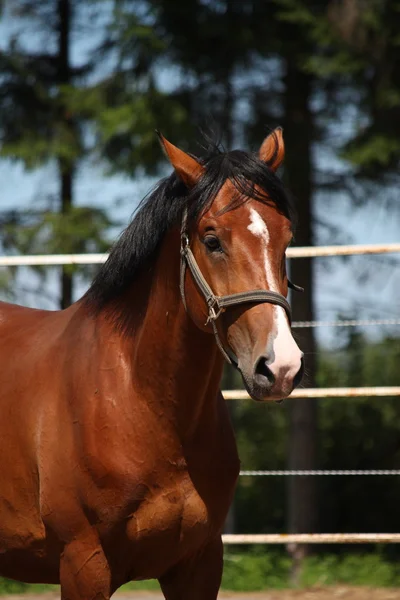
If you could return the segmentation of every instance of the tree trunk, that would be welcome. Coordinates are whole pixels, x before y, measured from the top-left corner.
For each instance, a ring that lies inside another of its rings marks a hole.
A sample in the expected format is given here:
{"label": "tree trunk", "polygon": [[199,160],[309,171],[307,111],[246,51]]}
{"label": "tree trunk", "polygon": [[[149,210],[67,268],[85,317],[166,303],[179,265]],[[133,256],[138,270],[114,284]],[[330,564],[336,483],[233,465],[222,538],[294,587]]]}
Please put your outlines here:
{"label": "tree trunk", "polygon": [[[65,85],[69,84],[71,80],[70,57],[70,42],[72,9],[70,0],[58,0],[58,58],[59,83]],[[60,186],[60,210],[63,215],[68,215],[73,204],[73,180],[74,166],[72,161],[67,160],[60,158],[58,162],[58,166]],[[73,302],[73,283],[72,274],[66,269],[62,267],[61,278],[61,296],[60,305],[63,309],[68,307]],[[66,127],[73,127],[70,117],[65,113],[60,118],[65,121]]]}
{"label": "tree trunk", "polygon": [[[223,129],[224,140],[228,151],[232,150],[234,134],[233,129],[234,120],[233,116],[234,98],[234,92],[232,82],[233,65],[229,62],[222,68],[221,78],[224,85],[224,91],[223,110],[221,116],[221,122]],[[235,500],[234,498],[229,510],[225,524],[224,533],[234,534],[236,530]],[[227,30],[230,31],[232,27],[233,0],[227,0],[226,5],[226,12],[225,17]],[[228,404],[228,409],[232,423],[235,421],[235,403],[232,402]],[[234,382],[234,371],[229,367],[226,373],[227,381]],[[232,383],[227,387],[232,389]]]}
{"label": "tree trunk", "polygon": [[[68,214],[72,205],[73,193],[73,174],[71,165],[64,173],[64,166],[61,160],[59,163],[59,174],[61,186],[60,194],[61,198],[61,212],[64,216]],[[68,272],[65,268],[62,268],[61,277],[61,290],[60,305],[62,309],[64,309],[71,305],[73,301],[73,279],[72,274]]]}
{"label": "tree trunk", "polygon": [[[286,64],[284,134],[286,147],[285,172],[288,187],[297,200],[299,220],[296,236],[296,245],[303,246],[313,245],[313,225],[312,202],[313,185],[312,178],[312,161],[313,119],[310,107],[310,102],[312,81],[310,76],[301,72],[292,57]],[[288,466],[289,470],[310,469],[316,468],[317,416],[317,407],[315,399],[291,400],[288,407],[289,415],[289,433]],[[310,533],[315,531],[317,518],[316,481],[314,477],[303,477],[293,476],[288,480],[288,532],[293,533]],[[290,275],[292,280],[305,288],[304,293],[295,295],[292,299],[293,320],[314,320],[313,283],[313,261],[309,259],[296,259],[291,261]],[[299,344],[305,356],[306,377],[303,384],[312,387],[315,383],[315,341],[313,329],[303,329],[298,337]],[[302,560],[307,552],[307,546],[298,546],[290,549],[293,557],[293,581],[298,582]]]}

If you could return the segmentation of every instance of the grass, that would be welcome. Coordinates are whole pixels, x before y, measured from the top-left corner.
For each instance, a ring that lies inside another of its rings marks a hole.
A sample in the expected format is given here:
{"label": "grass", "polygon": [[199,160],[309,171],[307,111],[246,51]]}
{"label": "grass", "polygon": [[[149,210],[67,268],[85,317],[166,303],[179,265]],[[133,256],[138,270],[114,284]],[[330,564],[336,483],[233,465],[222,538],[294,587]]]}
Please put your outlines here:
{"label": "grass", "polygon": [[[344,584],[377,587],[400,587],[400,566],[395,562],[390,562],[378,553],[350,553],[343,555],[317,555],[307,558],[304,562],[300,583],[300,587],[325,586]],[[223,580],[223,588],[227,590],[244,591],[258,591],[268,589],[281,589],[290,587],[290,576],[291,562],[287,555],[280,551],[266,551],[262,548],[255,548],[244,554],[238,554],[226,552]]]}
{"label": "grass", "polygon": [[[324,586],[343,584],[376,587],[400,587],[400,568],[396,562],[390,562],[378,553],[360,553],[341,555],[317,555],[309,557],[305,561],[301,581],[301,587]],[[282,589],[290,587],[290,573],[291,561],[283,551],[267,551],[262,546],[250,549],[246,552],[229,549],[225,553],[225,564],[222,585],[222,589],[236,591],[259,591],[267,589]],[[58,586],[35,585],[22,583],[0,578],[0,595],[29,592],[34,593],[45,591],[57,590]],[[154,580],[129,583],[123,588],[129,590],[159,590],[158,582]]]}

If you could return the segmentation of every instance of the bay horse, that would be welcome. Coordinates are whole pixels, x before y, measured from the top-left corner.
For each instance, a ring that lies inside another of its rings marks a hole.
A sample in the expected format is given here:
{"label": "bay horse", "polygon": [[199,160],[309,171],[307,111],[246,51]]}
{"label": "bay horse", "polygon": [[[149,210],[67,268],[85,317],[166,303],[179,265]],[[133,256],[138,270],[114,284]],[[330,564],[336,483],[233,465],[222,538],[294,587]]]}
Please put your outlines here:
{"label": "bay horse", "polygon": [[65,310],[53,312],[0,303],[0,575],[28,582],[60,583],[62,600],[108,599],[124,582],[156,577],[167,600],[212,600],[217,597],[223,566],[221,534],[239,474],[239,459],[226,405],[219,389],[224,357],[239,369],[250,395],[259,401],[285,398],[302,377],[302,355],[291,334],[284,252],[293,235],[293,208],[276,172],[285,152],[280,128],[267,136],[256,155],[240,151],[216,152],[198,160],[159,136],[174,171],[145,199],[82,299]]}

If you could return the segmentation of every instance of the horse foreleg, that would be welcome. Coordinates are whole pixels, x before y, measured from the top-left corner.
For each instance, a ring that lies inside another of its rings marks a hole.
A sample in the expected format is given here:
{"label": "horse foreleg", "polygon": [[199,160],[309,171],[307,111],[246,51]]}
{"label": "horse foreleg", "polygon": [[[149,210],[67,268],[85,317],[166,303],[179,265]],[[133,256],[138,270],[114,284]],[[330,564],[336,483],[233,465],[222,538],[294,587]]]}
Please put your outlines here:
{"label": "horse foreleg", "polygon": [[65,546],[60,561],[60,573],[61,595],[61,600],[109,600],[111,593],[111,578],[110,569],[102,548],[96,536],[90,535],[86,538],[82,539],[78,538]]}
{"label": "horse foreleg", "polygon": [[163,592],[167,600],[215,600],[217,597],[221,581],[223,566],[223,546],[220,538],[210,543],[200,552],[189,559],[180,563],[159,580]]}

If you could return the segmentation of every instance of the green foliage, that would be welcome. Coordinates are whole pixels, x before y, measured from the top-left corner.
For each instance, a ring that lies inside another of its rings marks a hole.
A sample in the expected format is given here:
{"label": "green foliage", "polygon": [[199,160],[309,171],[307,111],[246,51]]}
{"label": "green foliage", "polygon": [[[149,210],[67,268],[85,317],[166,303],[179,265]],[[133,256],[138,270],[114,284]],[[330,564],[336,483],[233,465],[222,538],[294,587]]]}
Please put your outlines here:
{"label": "green foliage", "polygon": [[[397,398],[385,398],[384,402],[374,398],[354,398],[350,400],[326,399],[320,414],[320,462],[324,469],[397,469],[400,461],[400,449],[398,441],[400,434],[400,406]],[[400,524],[397,508],[400,485],[398,477],[325,477],[319,483],[321,497],[325,499],[321,527],[325,531],[396,531]],[[346,350],[336,354],[326,353],[322,355],[319,374],[319,384],[328,386],[334,384],[348,386],[399,385],[398,365],[400,358],[400,346],[398,338],[389,338],[369,345],[360,333],[353,331],[349,338]]]}
{"label": "green foliage", "polygon": [[103,209],[88,207],[72,207],[68,214],[62,214],[52,211],[39,211],[35,213],[25,213],[23,219],[5,225],[3,242],[6,249],[17,248],[21,249],[23,253],[30,254],[46,253],[51,254],[60,254],[92,252],[101,252],[107,250],[107,245],[103,238],[103,231],[110,227],[112,223]]}
{"label": "green foliage", "polygon": [[[104,145],[108,146],[104,154],[114,160],[108,149],[121,138],[123,132],[130,143],[124,150],[126,155],[141,144],[143,135],[154,137],[154,129],[182,120],[172,97],[160,93],[155,84],[154,77],[149,73],[164,47],[154,34],[153,28],[144,22],[138,15],[130,13],[131,19],[124,19],[126,13],[117,8],[107,25],[103,27],[103,37],[84,64],[77,67],[70,64],[65,75],[60,50],[52,52],[44,48],[28,51],[20,40],[22,36],[18,34],[16,43],[11,41],[6,50],[0,52],[0,72],[2,76],[0,87],[0,130],[1,134],[0,155],[23,161],[27,168],[36,168],[52,159],[71,165],[94,150],[103,155]],[[15,4],[15,14],[26,14],[23,20],[25,27],[34,28],[37,19],[42,15],[41,28],[51,36],[57,36],[57,3],[44,3],[19,0]],[[72,19],[68,37],[76,33],[75,43],[82,43],[89,25],[84,10],[76,1],[69,0]],[[131,174],[142,162],[141,153],[137,152],[130,164]],[[152,146],[151,165],[157,164],[163,155]],[[101,66],[110,58],[113,52],[113,70]],[[130,66],[123,63],[129,55]],[[150,162],[148,157],[143,161],[149,167]],[[96,140],[94,147],[90,144],[92,139]],[[89,129],[95,135],[87,136]],[[42,19],[44,7],[46,19]],[[141,64],[146,56],[146,65]]]}
{"label": "green foliage", "polygon": [[[123,171],[131,175],[139,172],[155,173],[164,158],[154,130],[158,128],[165,132],[176,131],[175,142],[186,136],[188,116],[181,103],[172,96],[159,90],[154,72],[158,60],[165,48],[144,13],[135,6],[133,12],[128,3],[116,3],[114,12],[106,9],[107,20],[96,29],[96,8],[101,12],[100,1],[95,8],[92,3],[69,0],[64,5],[65,13],[59,15],[60,4],[49,0],[15,0],[12,9],[14,25],[19,24],[18,32],[0,49],[0,156],[21,162],[27,170],[34,170],[51,162],[57,166],[60,193],[57,207],[49,206],[44,210],[12,216],[8,222],[3,220],[0,242],[5,250],[23,253],[101,252],[107,248],[107,235],[111,222],[104,211],[87,207],[75,208],[73,180],[79,177],[79,164],[82,159],[94,158],[107,163],[111,172]],[[72,45],[84,45],[90,36],[97,40],[91,51],[80,53],[79,65],[72,63]],[[86,274],[93,269],[65,266],[63,274],[77,271]],[[27,45],[27,34],[40,32],[33,47]],[[72,298],[63,296],[63,304],[68,304]]]}
{"label": "green foliage", "polygon": [[250,549],[247,553],[240,552],[236,553],[228,550],[225,551],[224,560],[224,570],[222,584],[223,589],[235,591],[257,591],[274,588],[282,588],[289,587],[291,560],[283,551],[265,551],[264,547]]}
{"label": "green foliage", "polygon": [[371,134],[367,136],[361,136],[348,145],[346,149],[343,153],[343,157],[349,160],[360,167],[379,167],[381,168],[393,163],[393,161],[397,161],[400,154],[400,142],[398,138],[393,135]]}
{"label": "green foliage", "polygon": [[173,141],[179,142],[184,136],[184,132],[188,131],[187,121],[188,117],[187,112],[177,100],[153,88],[144,93],[128,94],[124,103],[115,107],[111,106],[101,110],[98,114],[97,147],[109,161],[111,172],[124,171],[131,175],[140,167],[145,168],[147,173],[156,174],[162,154],[155,130],[159,128],[167,135],[171,128],[170,122],[172,119],[174,126]]}
{"label": "green foliage", "polygon": [[400,118],[400,49],[399,40],[400,12],[397,0],[368,0],[364,2],[314,2],[312,6],[304,0],[273,0],[276,12],[271,12],[278,26],[276,30],[282,41],[279,51],[291,61],[295,60],[299,68],[315,76],[316,96],[326,123],[332,117],[335,123],[350,106],[357,110],[357,122],[362,124],[362,128],[354,129],[349,139],[343,141],[341,157],[349,161],[355,174],[363,178],[381,179],[387,171],[397,174],[400,156],[399,138]]}
{"label": "green foliage", "polygon": [[[17,251],[23,254],[50,254],[101,253],[106,251],[109,246],[104,233],[115,223],[110,220],[105,210],[93,207],[71,207],[67,214],[61,214],[57,212],[47,210],[31,212],[26,212],[22,215],[12,213],[2,228],[3,237],[2,242],[5,251]],[[71,274],[77,271],[84,274],[89,275],[93,273],[93,265],[84,266],[68,265],[64,269]],[[49,273],[47,267],[32,267],[37,273],[44,277]],[[8,278],[5,283],[10,283],[10,279],[15,272],[8,270]]]}
{"label": "green foliage", "polygon": [[0,595],[20,594],[31,593],[36,593],[45,592],[53,590],[59,590],[58,586],[54,586],[38,584],[29,584],[13,580],[0,577]]}
{"label": "green foliage", "polygon": [[301,585],[307,587],[315,585],[331,585],[344,584],[361,586],[382,587],[400,587],[400,568],[396,562],[385,561],[381,555],[377,554],[356,554],[350,553],[342,556],[333,555],[319,556],[311,556],[305,561],[304,570],[302,574]]}
{"label": "green foliage", "polygon": [[[400,405],[397,398],[385,398],[384,402],[371,398],[355,398],[351,399],[323,399],[320,407],[318,452],[319,462],[318,467],[324,469],[397,469],[400,462]],[[319,531],[396,531],[400,526],[400,519],[397,507],[400,490],[400,480],[394,477],[324,477],[317,480],[319,497],[323,500],[323,509],[319,518]],[[320,349],[316,383],[321,387],[348,386],[399,385],[400,346],[398,338],[389,338],[372,343],[355,330],[343,342],[341,350],[334,353]],[[287,401],[282,405],[259,405],[252,402],[235,402],[232,412],[242,469],[285,469],[288,438],[288,406],[291,401]],[[235,524],[237,533],[260,532],[271,533],[287,531],[284,502],[287,480],[283,477],[240,477],[235,502]]]}
{"label": "green foliage", "polygon": [[0,267],[0,292],[7,289],[8,288],[10,284],[11,274],[9,271],[4,268]]}
{"label": "green foliage", "polygon": [[[300,587],[329,586],[346,584],[350,585],[380,587],[400,587],[400,569],[397,563],[386,560],[378,553],[351,552],[339,556],[332,554],[310,556],[304,562],[300,583]],[[235,551],[231,549],[225,550],[224,571],[222,589],[238,591],[259,591],[269,589],[281,589],[290,587],[290,580],[291,562],[287,555],[282,549],[267,550],[262,546],[257,548],[253,547],[245,553],[241,550]]]}
{"label": "green foliage", "polygon": [[[0,52],[0,72],[2,76],[0,87],[0,129],[1,135],[0,156],[22,161],[27,169],[34,169],[54,158],[71,163],[83,156],[83,141],[76,123],[71,122],[68,112],[68,106],[64,101],[56,55],[41,52],[29,53],[19,46],[10,44],[7,50]],[[71,77],[75,77],[75,71],[71,68]]]}

